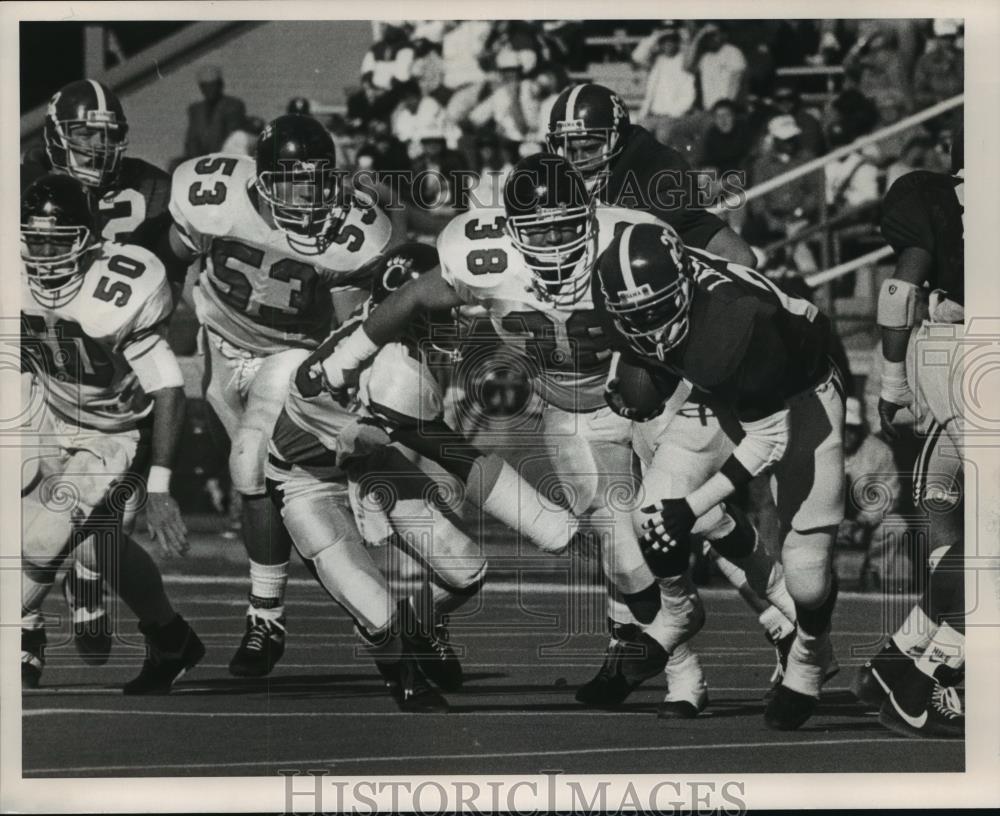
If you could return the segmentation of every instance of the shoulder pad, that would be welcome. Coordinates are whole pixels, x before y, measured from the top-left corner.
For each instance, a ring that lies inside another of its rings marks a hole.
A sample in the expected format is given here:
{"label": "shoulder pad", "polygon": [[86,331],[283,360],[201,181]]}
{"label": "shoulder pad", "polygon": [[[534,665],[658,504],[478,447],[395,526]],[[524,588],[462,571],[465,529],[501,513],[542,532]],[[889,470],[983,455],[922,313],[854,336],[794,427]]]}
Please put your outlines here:
{"label": "shoulder pad", "polygon": [[224,235],[230,230],[236,209],[233,205],[238,195],[242,194],[255,172],[255,164],[249,157],[220,154],[212,154],[184,162],[174,170],[169,208],[172,216],[180,228],[198,243],[199,236]]}
{"label": "shoulder pad", "polygon": [[441,266],[442,277],[450,284],[460,283],[470,289],[490,287],[498,282],[499,273],[505,272],[515,262],[520,260],[520,256],[514,250],[505,229],[505,214],[501,208],[480,208],[458,215],[449,222],[438,236],[437,243]]}
{"label": "shoulder pad", "polygon": [[88,270],[80,293],[81,307],[80,324],[88,336],[112,338],[119,341],[130,335],[152,328],[170,315],[173,308],[172,294],[163,264],[154,254],[139,246],[106,242],[102,247],[100,256]]}

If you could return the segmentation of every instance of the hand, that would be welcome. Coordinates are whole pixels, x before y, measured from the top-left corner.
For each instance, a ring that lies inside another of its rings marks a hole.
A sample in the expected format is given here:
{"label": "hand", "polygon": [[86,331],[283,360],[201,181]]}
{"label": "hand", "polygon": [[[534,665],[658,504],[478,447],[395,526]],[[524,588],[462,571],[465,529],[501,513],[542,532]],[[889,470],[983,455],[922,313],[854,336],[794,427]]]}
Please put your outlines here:
{"label": "hand", "polygon": [[877,410],[880,420],[881,430],[888,440],[895,440],[899,438],[899,432],[893,425],[893,421],[898,411],[906,406],[889,401],[881,397],[879,398]]}
{"label": "hand", "polygon": [[658,577],[679,576],[687,568],[691,547],[691,531],[696,521],[696,517],[687,499],[662,499],[658,505],[652,505],[641,508],[643,513],[653,514],[643,525],[645,532],[639,540],[640,548],[644,557],[653,573]]}
{"label": "hand", "polygon": [[325,389],[340,406],[347,408],[352,404],[357,397],[360,374],[359,369],[350,369],[346,370],[335,368],[324,363],[323,368],[323,385]]}
{"label": "hand", "polygon": [[149,492],[147,500],[146,515],[150,538],[157,541],[164,556],[185,556],[188,550],[187,531],[177,503],[169,493]]}

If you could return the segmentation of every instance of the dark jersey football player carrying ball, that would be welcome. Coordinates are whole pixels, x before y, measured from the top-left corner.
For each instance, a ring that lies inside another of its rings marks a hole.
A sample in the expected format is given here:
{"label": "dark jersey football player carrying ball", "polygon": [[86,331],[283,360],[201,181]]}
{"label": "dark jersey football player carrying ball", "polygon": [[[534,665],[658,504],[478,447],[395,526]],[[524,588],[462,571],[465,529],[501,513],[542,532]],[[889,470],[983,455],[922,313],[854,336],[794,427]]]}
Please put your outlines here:
{"label": "dark jersey football player carrying ball", "polygon": [[785,294],[762,275],[703,251],[686,248],[673,228],[643,224],[625,228],[600,256],[593,282],[594,307],[605,312],[607,335],[627,354],[653,365],[661,393],[669,394],[683,380],[702,392],[720,416],[735,414],[742,439],[718,472],[685,497],[663,500],[642,510],[650,515],[640,544],[654,574],[675,575],[687,568],[695,519],[762,472],[769,471],[782,531],[782,556],[786,582],[797,612],[797,632],[782,683],[766,706],[766,725],[783,731],[800,727],[815,710],[831,653],[830,622],[837,592],[831,561],[835,533],[844,513],[843,400],[839,374],[829,359],[831,332],[828,320],[811,303]]}

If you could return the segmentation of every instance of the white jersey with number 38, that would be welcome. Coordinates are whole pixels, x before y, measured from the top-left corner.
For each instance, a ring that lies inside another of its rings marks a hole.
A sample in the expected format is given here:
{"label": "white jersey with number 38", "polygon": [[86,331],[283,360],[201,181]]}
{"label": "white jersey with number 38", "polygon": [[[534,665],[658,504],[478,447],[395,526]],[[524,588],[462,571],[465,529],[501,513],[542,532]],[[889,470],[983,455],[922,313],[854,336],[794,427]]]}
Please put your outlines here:
{"label": "white jersey with number 38", "polygon": [[[569,306],[557,306],[538,297],[533,290],[530,270],[506,234],[504,210],[486,207],[458,216],[449,223],[438,238],[442,276],[467,303],[484,307],[503,342],[525,354],[539,396],[557,407],[571,412],[588,412],[605,406],[603,391],[613,353],[593,309],[589,285],[577,302]],[[599,206],[596,212],[597,234],[589,255],[592,264],[620,230],[634,223],[661,223],[652,215],[624,208]]]}
{"label": "white jersey with number 38", "polygon": [[331,291],[347,286],[346,277],[383,250],[390,239],[391,224],[383,211],[357,194],[347,219],[328,248],[315,254],[303,254],[290,247],[286,234],[270,224],[259,212],[255,188],[255,162],[248,157],[213,154],[183,163],[174,172],[169,209],[177,227],[188,246],[206,261],[194,296],[200,322],[242,349],[266,355],[289,348],[316,348],[336,325]]}
{"label": "white jersey with number 38", "polygon": [[173,309],[172,293],[162,264],[154,255],[141,247],[105,242],[86,271],[82,287],[70,302],[55,309],[38,303],[25,282],[22,286],[21,349],[25,362],[44,386],[47,404],[60,415],[76,424],[111,433],[130,429],[151,410],[151,401],[140,386],[134,369],[153,348],[162,342],[161,329]]}

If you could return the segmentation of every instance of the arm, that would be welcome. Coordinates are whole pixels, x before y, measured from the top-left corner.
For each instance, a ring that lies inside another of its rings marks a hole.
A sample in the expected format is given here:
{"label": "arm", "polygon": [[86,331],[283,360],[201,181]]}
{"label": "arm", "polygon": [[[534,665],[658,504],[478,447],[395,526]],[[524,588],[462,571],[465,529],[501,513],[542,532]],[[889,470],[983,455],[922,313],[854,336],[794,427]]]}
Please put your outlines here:
{"label": "arm", "polygon": [[881,391],[878,408],[882,430],[892,440],[899,434],[891,425],[900,408],[912,403],[913,397],[907,380],[905,359],[911,330],[916,323],[916,307],[921,294],[919,288],[929,277],[933,262],[932,255],[920,247],[908,247],[900,253],[894,276],[883,283],[877,306],[877,322],[881,329],[883,366]]}
{"label": "arm", "polygon": [[336,394],[354,385],[358,368],[378,351],[381,346],[398,338],[420,312],[450,309],[463,303],[460,296],[443,278],[439,268],[403,286],[391,295],[372,312],[362,325],[336,347],[334,351],[322,364],[329,388]]}
{"label": "arm", "polygon": [[147,482],[147,522],[151,538],[157,541],[165,555],[182,555],[187,551],[186,531],[178,505],[169,492],[171,469],[183,425],[185,402],[182,375],[175,356],[163,336],[154,334],[144,341],[137,341],[124,352],[142,388],[154,400],[151,465]]}
{"label": "arm", "polygon": [[729,225],[725,225],[712,236],[705,249],[728,260],[752,268],[756,266],[756,257],[747,243]]}

